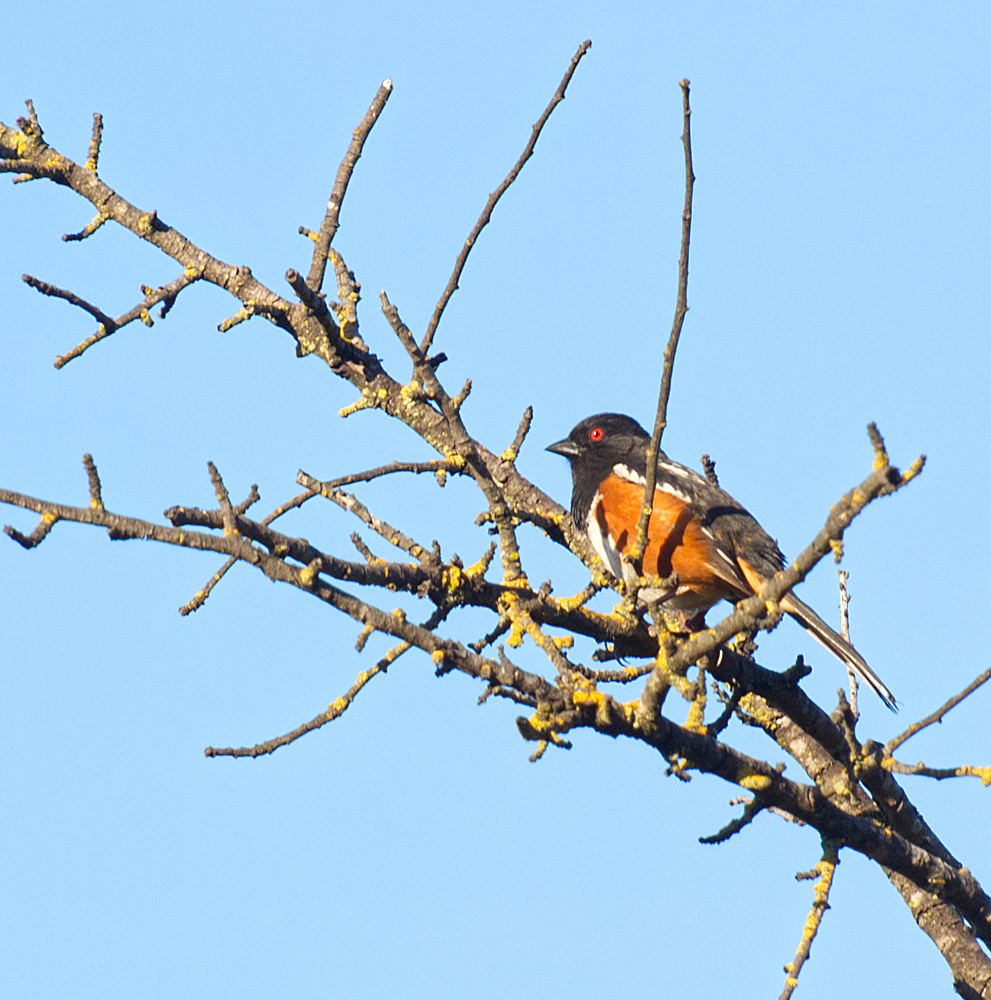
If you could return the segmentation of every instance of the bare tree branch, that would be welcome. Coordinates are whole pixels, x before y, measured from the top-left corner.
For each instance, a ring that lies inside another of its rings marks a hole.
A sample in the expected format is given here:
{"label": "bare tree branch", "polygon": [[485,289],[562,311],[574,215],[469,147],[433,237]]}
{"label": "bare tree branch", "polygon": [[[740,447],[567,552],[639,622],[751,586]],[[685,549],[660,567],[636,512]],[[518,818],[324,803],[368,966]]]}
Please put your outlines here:
{"label": "bare tree branch", "polygon": [[913,736],[927,727],[937,722],[941,722],[944,716],[991,678],[991,667],[978,676],[975,680],[959,693],[951,698],[934,712],[910,726],[902,733],[890,741],[885,746],[885,754],[890,757],[895,750]]}
{"label": "bare tree branch", "polygon": [[[338,718],[349,708],[362,689],[375,677],[383,673],[404,653],[412,647],[408,641],[402,641],[391,649],[371,668],[360,673],[352,686],[315,718],[284,735],[246,748],[226,748],[222,749],[207,747],[203,753],[208,757],[255,757],[267,755]],[[447,610],[438,609],[422,627],[428,629],[434,629],[446,617]]]}
{"label": "bare tree branch", "polygon": [[[844,570],[839,570],[840,612],[841,627],[840,634],[846,641],[850,642],[849,623],[849,607],[850,597],[847,587],[848,573]],[[859,718],[858,703],[858,693],[859,687],[856,675],[848,665],[847,670],[850,695],[850,710],[854,719]]]}
{"label": "bare tree branch", "polygon": [[319,233],[314,235],[300,226],[300,232],[314,237],[315,246],[310,270],[305,284],[314,294],[322,288],[326,265],[331,245],[339,225],[339,217],[344,198],[354,169],[361,155],[365,141],[373,128],[392,92],[392,80],[388,79],[383,82],[372,103],[359,125],[354,131],[348,150],[339,168]]}
{"label": "bare tree branch", "polygon": [[835,870],[839,862],[837,844],[824,840],[822,858],[813,872],[799,874],[798,878],[818,878],[815,889],[814,903],[806,920],[801,941],[796,952],[795,958],[785,968],[787,976],[786,983],[779,1000],[788,1000],[797,986],[800,973],[811,952],[811,948],[824,915],[829,908],[829,895]]}
{"label": "bare tree branch", "polygon": [[[516,721],[520,734],[537,745],[534,760],[551,747],[568,748],[567,733],[580,728],[636,740],[662,754],[670,774],[687,781],[692,771],[717,776],[750,794],[743,814],[708,841],[727,839],[763,810],[814,827],[832,853],[820,865],[834,865],[839,846],[851,848],[879,863],[952,967],[959,992],[977,997],[991,980],[991,964],[972,936],[991,943],[991,902],[974,876],[951,855],[898,784],[893,772],[943,777],[972,773],[991,783],[991,769],[964,766],[942,770],[899,764],[890,757],[896,746],[943,715],[991,675],[991,670],[938,711],[884,746],[857,736],[858,718],[844,698],[830,717],[797,686],[808,669],[801,660],[783,674],[768,670],[750,658],[755,630],[772,628],[780,616],[779,602],[828,552],[840,550],[845,529],[868,504],[903,487],[922,470],[922,457],[903,474],[892,466],[877,427],[868,428],[875,457],[872,474],[835,504],[823,528],[796,560],[711,629],[686,637],[652,625],[626,601],[612,615],[589,610],[587,602],[607,581],[595,576],[596,558],[564,509],[518,473],[515,464],[533,416],[528,407],[510,448],[492,453],[469,431],[465,418],[470,379],[452,396],[436,374],[444,355],[428,356],[435,332],[477,236],[528,157],[589,44],[580,47],[515,168],[492,196],[466,243],[420,345],[383,292],[382,308],[412,367],[407,383],[393,378],[360,337],[357,309],[361,286],[333,244],[350,176],[392,88],[384,83],[355,133],[340,168],[319,234],[301,229],[316,244],[308,278],[290,268],[285,275],[298,301],[289,301],[255,280],[249,268],[229,266],[201,250],[151,212],[130,205],[96,177],[103,121],[96,117],[86,165],[77,165],[46,144],[33,105],[16,130],[0,125],[0,170],[67,185],[92,203],[98,213],[76,239],[94,234],[106,220],[114,220],[181,263],[181,278],[157,291],[142,287],[143,301],[117,320],[73,293],[31,278],[37,290],[74,303],[102,324],[98,333],[58,360],[62,364],[136,317],[150,324],[149,308],[161,301],[163,316],[189,282],[205,280],[229,291],[240,303],[222,330],[259,315],[292,336],[298,356],[314,353],[359,393],[340,415],[376,407],[411,428],[439,454],[432,462],[397,462],[323,482],[300,472],[305,490],[257,521],[247,515],[259,491],[235,504],[215,466],[208,466],[218,508],[173,507],[166,512],[171,527],[108,512],[95,463],[85,456],[90,506],[75,508],[0,489],[0,500],[36,512],[41,520],[31,534],[5,529],[21,546],[36,547],[61,520],[103,527],[111,539],[143,539],[216,554],[227,560],[181,612],[194,611],[235,563],[243,563],[308,594],[360,624],[357,652],[376,631],[396,640],[389,651],[316,717],[284,735],[249,747],[206,750],[208,756],[257,756],[271,752],[341,716],[368,682],[411,648],[427,654],[438,677],[456,671],[481,682],[481,701],[493,695],[523,705],[530,713]],[[427,547],[377,517],[341,487],[401,472],[470,475],[487,501],[478,523],[493,525],[498,538],[472,566],[442,555],[439,541]],[[399,549],[395,561],[380,558],[355,534],[362,561],[345,560],[271,527],[275,520],[319,494],[333,500]],[[523,521],[535,524],[593,568],[593,582],[573,597],[555,598],[550,583],[534,588],[527,579],[517,529]],[[655,460],[664,428],[674,359],[686,309],[693,176],[688,80],[682,82],[686,176],[678,302],[664,363],[652,448]],[[763,733],[801,766],[798,778],[727,743],[736,720]],[[422,626],[346,591],[344,586],[408,593],[433,606]],[[453,610],[479,607],[492,614],[491,629],[469,646],[437,629]],[[602,671],[572,660],[574,634],[607,645],[600,659],[644,658],[649,663]],[[500,646],[495,657],[481,653],[502,636],[510,649],[532,642],[545,656],[540,672],[519,668]],[[638,697],[622,703],[598,686],[605,682],[629,683],[650,674]],[[321,290],[328,260],[334,268],[340,302],[328,301]],[[796,980],[814,934],[806,934],[789,973]],[[812,916],[817,920],[827,905],[824,868]],[[487,579],[498,547],[502,571],[499,581]],[[671,689],[688,702],[683,725],[672,719],[683,703]],[[645,533],[649,510],[645,504],[640,523]],[[712,712],[713,690],[724,707]]]}

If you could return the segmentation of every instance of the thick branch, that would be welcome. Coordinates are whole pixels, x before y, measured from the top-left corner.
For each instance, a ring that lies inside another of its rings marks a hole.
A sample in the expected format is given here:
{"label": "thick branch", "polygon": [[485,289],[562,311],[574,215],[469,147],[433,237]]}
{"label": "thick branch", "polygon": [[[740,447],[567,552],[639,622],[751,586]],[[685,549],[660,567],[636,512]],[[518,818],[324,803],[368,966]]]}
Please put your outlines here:
{"label": "thick branch", "polygon": [[767,806],[776,807],[815,828],[825,838],[851,848],[909,879],[916,885],[954,905],[973,926],[976,934],[991,946],[991,901],[969,870],[954,866],[871,820],[851,815],[832,803],[818,788],[789,780],[766,763],[746,756],[727,746],[656,716],[647,722],[635,712],[623,708],[606,695],[597,696],[592,710],[586,708],[579,717],[561,719],[574,724],[555,728],[558,733],[578,725],[587,725],[609,735],[623,735],[644,741],[659,750],[667,759],[685,758],[692,768],[718,776],[753,792]]}

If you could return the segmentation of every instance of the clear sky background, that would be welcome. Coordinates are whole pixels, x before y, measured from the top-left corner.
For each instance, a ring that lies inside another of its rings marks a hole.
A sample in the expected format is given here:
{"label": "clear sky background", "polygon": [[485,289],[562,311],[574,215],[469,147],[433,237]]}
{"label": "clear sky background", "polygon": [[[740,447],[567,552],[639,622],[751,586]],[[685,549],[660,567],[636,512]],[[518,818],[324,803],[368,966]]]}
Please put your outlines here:
{"label": "clear sky background", "polygon": [[[571,495],[567,463],[541,450],[588,413],[618,409],[650,422],[673,308],[683,195],[680,78],[691,78],[696,183],[690,298],[665,435],[667,453],[696,467],[703,451],[715,457],[722,482],[793,555],[814,536],[837,498],[871,471],[865,424],[876,419],[898,464],[929,454],[922,478],[868,510],[847,536],[853,639],[905,706],[896,718],[864,692],[862,735],[885,740],[937,706],[987,666],[988,469],[991,18],[987,4],[488,3],[69,5],[42,0],[1,11],[0,119],[11,125],[32,97],[50,143],[84,161],[93,111],[105,115],[101,177],[122,195],[287,296],[286,268],[307,269],[311,247],[296,226],[317,227],[349,137],[385,77],[396,87],[354,175],[336,244],[363,285],[362,334],[398,378],[408,377],[404,355],[377,308],[384,287],[413,331],[422,333],[469,229],[522,148],[580,42],[594,42],[523,173],[478,243],[437,335],[448,388],[473,378],[468,425],[492,450],[506,447],[527,404],[535,417],[519,469],[563,503]],[[441,997],[778,996],[813,894],[793,877],[819,860],[818,836],[767,815],[721,848],[697,843],[737,814],[736,789],[704,775],[683,786],[647,748],[576,732],[573,749],[530,764],[509,703],[476,704],[480,688],[412,653],[368,687],[344,718],[264,760],[205,760],[204,746],[252,745],[312,719],[388,647],[380,636],[355,654],[356,625],[303,595],[238,567],[195,616],[176,614],[219,566],[218,559],[62,524],[32,553],[0,537],[4,760],[0,770],[0,993],[10,998]],[[164,322],[127,328],[58,372],[51,361],[94,331],[86,316],[23,285],[25,271],[120,313],[178,273],[174,263],[111,224],[83,244],[59,241],[91,219],[90,205],[46,182],[13,186],[0,178],[0,320],[2,324],[0,484],[38,497],[86,505],[83,452],[96,456],[108,509],[159,521],[170,505],[215,505],[205,463],[215,461],[236,500],[258,483],[266,512],[296,493],[297,469],[324,478],[430,453],[407,429],[373,412],[337,418],[356,393],[262,319],[217,333],[236,303],[215,288],[190,289]],[[800,997],[950,996],[948,969],[877,867],[846,851]],[[490,541],[472,522],[484,502],[468,484],[406,481],[355,490],[378,515],[473,562]],[[908,779],[905,788],[950,849],[991,888],[991,792],[975,781]],[[991,763],[987,690],[906,746],[905,759],[937,765]],[[782,670],[801,652],[815,668],[804,687],[829,707],[843,671],[789,622],[761,643],[760,662]],[[333,505],[314,501],[282,527],[346,558],[357,523]],[[525,569],[568,594],[588,579],[582,566],[533,530],[523,530]],[[823,563],[801,589],[802,598],[836,621],[836,567]],[[447,633],[471,641],[489,625],[465,614]],[[736,728],[730,738],[776,762],[773,746]],[[29,533],[36,518],[8,507],[0,519]],[[541,658],[522,648],[519,663],[542,670]]]}

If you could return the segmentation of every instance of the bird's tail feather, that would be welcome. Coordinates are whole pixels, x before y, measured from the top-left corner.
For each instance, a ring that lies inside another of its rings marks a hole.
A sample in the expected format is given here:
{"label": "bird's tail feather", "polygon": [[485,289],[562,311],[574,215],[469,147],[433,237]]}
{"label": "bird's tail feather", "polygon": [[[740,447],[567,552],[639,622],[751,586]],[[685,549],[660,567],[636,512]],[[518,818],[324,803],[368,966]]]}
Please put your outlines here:
{"label": "bird's tail feather", "polygon": [[889,709],[897,712],[897,701],[892,693],[851,644],[831,628],[808,606],[790,592],[780,601],[780,606],[815,638],[819,642],[849,668],[877,694]]}

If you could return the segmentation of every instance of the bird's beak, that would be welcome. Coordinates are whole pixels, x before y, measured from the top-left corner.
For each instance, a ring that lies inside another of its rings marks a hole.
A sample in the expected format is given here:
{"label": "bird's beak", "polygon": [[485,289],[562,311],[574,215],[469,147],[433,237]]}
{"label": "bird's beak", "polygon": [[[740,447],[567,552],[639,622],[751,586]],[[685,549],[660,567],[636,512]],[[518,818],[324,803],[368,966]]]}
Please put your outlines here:
{"label": "bird's beak", "polygon": [[570,438],[566,438],[547,447],[545,450],[568,458],[569,460],[579,454],[579,448]]}

